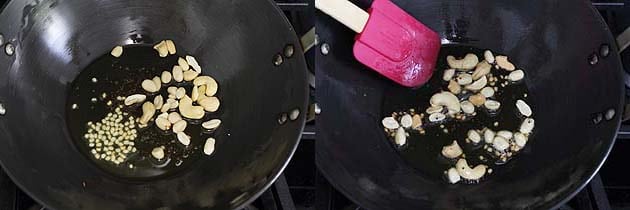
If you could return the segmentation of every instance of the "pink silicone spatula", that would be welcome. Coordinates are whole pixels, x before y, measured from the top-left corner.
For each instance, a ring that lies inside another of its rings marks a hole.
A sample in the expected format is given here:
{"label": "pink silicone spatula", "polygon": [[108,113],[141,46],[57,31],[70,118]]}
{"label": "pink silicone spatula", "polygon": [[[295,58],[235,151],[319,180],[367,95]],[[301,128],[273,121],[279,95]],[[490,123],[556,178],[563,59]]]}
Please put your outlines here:
{"label": "pink silicone spatula", "polygon": [[360,62],[401,85],[409,87],[421,86],[429,80],[435,67],[440,47],[440,39],[438,34],[424,25],[400,8],[388,0],[374,0],[368,13],[347,0],[314,0],[317,8],[358,33],[355,41],[353,50],[355,58]]}

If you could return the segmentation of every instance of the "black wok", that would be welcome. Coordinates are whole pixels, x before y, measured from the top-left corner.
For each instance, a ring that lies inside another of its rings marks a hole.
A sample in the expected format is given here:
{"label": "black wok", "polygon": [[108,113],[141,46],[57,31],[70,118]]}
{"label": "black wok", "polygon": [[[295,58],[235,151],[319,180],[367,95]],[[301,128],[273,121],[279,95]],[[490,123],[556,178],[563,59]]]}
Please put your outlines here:
{"label": "black wok", "polygon": [[[393,0],[398,5],[441,35],[443,42],[477,47],[508,55],[512,61],[526,72],[530,104],[536,115],[536,132],[522,153],[507,164],[496,168],[495,172],[476,185],[451,185],[439,177],[428,176],[421,166],[414,166],[402,157],[383,131],[380,120],[389,110],[384,110],[383,104],[395,94],[408,94],[415,89],[400,88],[356,62],[352,55],[353,32],[321,13],[317,14],[317,27],[321,48],[325,43],[328,54],[318,53],[316,62],[317,86],[317,99],[323,111],[318,119],[317,166],[334,186],[362,207],[372,209],[545,209],[557,206],[570,198],[588,182],[600,167],[612,147],[621,116],[617,114],[608,119],[601,114],[611,109],[621,114],[623,89],[621,65],[614,40],[602,19],[587,1],[475,1],[452,0],[448,1],[417,1]],[[401,104],[400,110],[408,108],[413,104]],[[362,1],[363,7],[368,6],[368,1]],[[596,63],[592,56],[599,56]]]}
{"label": "black wok", "polygon": [[[279,175],[295,150],[304,122],[304,115],[280,125],[277,117],[294,109],[305,110],[308,89],[305,77],[305,62],[295,33],[279,9],[269,0],[166,1],[144,0],[97,1],[75,0],[27,1],[16,0],[8,3],[0,15],[0,29],[4,42],[16,47],[13,55],[0,55],[0,102],[7,111],[0,118],[0,161],[4,169],[20,187],[39,202],[52,209],[229,209],[240,208],[263,192]],[[163,39],[174,39],[180,53],[194,54],[203,67],[203,73],[214,76],[220,85],[221,111],[222,126],[215,134],[217,141],[216,151],[211,157],[201,159],[183,170],[170,176],[138,180],[129,180],[101,170],[74,143],[66,125],[67,96],[70,85],[80,72],[98,57],[109,52],[113,46],[128,44],[152,44]],[[293,55],[284,56],[282,65],[274,66],[274,56],[285,53],[285,46],[293,46]]]}

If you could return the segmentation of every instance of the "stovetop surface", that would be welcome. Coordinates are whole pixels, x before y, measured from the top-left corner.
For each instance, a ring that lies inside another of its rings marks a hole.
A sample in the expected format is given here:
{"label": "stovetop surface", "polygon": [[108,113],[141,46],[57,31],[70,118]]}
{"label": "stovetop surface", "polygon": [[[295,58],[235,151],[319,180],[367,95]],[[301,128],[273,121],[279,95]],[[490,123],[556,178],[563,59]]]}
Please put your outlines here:
{"label": "stovetop surface", "polygon": [[[250,210],[291,210],[295,209],[306,210],[314,209],[321,210],[355,210],[362,209],[333,188],[319,173],[315,164],[315,120],[307,123],[301,142],[293,158],[278,181],[257,200],[245,209]],[[608,159],[601,169],[599,174],[578,195],[559,209],[573,209],[577,210],[588,209],[630,209],[630,180],[625,173],[628,159],[627,154],[630,150],[630,122],[625,122],[621,129],[616,143]],[[314,27],[314,18],[313,0],[275,0],[292,23],[298,36],[306,34]],[[45,209],[14,185],[5,173],[0,170],[0,210],[18,210]],[[593,0],[593,4],[600,12],[608,24],[615,37],[625,31],[630,25],[630,2]],[[308,66],[312,73],[314,62],[314,49],[305,53]],[[630,65],[630,51],[622,52],[622,60],[629,71]]]}

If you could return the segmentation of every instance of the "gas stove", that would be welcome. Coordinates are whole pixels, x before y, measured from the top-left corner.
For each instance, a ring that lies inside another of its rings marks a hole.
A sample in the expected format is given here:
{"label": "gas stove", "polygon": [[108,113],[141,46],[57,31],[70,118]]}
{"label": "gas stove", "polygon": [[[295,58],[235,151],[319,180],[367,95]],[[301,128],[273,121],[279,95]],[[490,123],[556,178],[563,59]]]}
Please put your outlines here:
{"label": "gas stove", "polygon": [[[616,143],[611,153],[598,174],[597,173],[588,185],[567,203],[558,208],[560,210],[597,210],[620,209],[630,209],[630,180],[621,172],[626,171],[626,167],[627,154],[630,150],[630,120],[623,123],[619,131]],[[592,0],[592,4],[600,13],[607,23],[612,33],[620,42],[627,41],[626,47],[630,45],[630,2],[603,0]],[[348,199],[343,194],[336,190],[324,179],[319,174],[316,177],[317,190],[316,199],[316,209],[321,210],[362,210],[362,208]],[[630,75],[630,46],[628,50],[621,52],[622,60],[627,74]],[[625,76],[627,91],[627,97],[630,97],[630,76]],[[630,119],[630,113],[626,113],[625,119]],[[630,107],[626,107],[628,111]]]}
{"label": "gas stove", "polygon": [[[312,105],[311,113],[306,127],[303,132],[300,144],[294,155],[292,160],[283,173],[272,186],[250,205],[246,206],[243,210],[269,210],[292,209],[314,209],[315,197],[315,186],[314,182],[316,173],[316,168],[314,164],[315,153],[314,150],[314,105]],[[313,46],[315,41],[314,18],[314,0],[275,0],[278,7],[283,10],[285,15],[290,21],[297,35],[302,37],[301,41],[304,46]],[[0,210],[43,210],[47,208],[36,202],[23,191],[16,186],[4,171],[0,169]],[[314,61],[314,55],[311,51],[306,53],[308,69],[313,69]],[[314,74],[310,71],[309,77],[314,87]],[[8,0],[0,0],[0,5],[4,5]],[[311,101],[314,101],[314,97],[311,97]]]}
{"label": "gas stove", "polygon": [[[306,210],[310,209],[325,210],[360,210],[361,208],[332,187],[319,173],[315,164],[315,114],[319,111],[312,96],[311,108],[308,122],[302,136],[300,144],[292,159],[284,172],[272,186],[250,205],[243,210]],[[630,209],[630,180],[621,172],[625,171],[626,161],[626,152],[630,151],[630,120],[622,125],[614,148],[600,171],[585,188],[566,204],[559,208],[563,210],[585,210]],[[276,0],[276,4],[280,7],[291,22],[298,36],[302,36],[302,44],[305,49],[307,64],[310,70],[311,92],[315,90],[313,69],[314,69],[314,50],[307,50],[316,45],[316,37],[314,27],[314,0]],[[608,24],[610,29],[614,35],[630,40],[630,3],[597,0],[593,0],[593,4],[600,12]],[[36,202],[17,187],[5,173],[0,170],[0,210],[36,210],[45,208]],[[626,71],[630,74],[630,51],[625,51],[621,54]],[[625,79],[627,86],[630,91],[630,76]]]}

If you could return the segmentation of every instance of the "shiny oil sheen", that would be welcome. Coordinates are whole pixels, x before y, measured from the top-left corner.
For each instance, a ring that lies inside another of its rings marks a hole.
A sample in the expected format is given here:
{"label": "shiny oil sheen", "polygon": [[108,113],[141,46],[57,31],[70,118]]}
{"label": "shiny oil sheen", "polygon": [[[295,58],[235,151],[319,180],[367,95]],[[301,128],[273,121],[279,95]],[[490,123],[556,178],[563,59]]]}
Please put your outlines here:
{"label": "shiny oil sheen", "polygon": [[[419,112],[425,112],[423,123],[426,133],[422,134],[414,130],[407,131],[411,135],[407,139],[407,144],[398,149],[402,157],[414,168],[423,174],[438,179],[444,176],[444,172],[455,165],[456,160],[445,159],[441,154],[442,147],[451,144],[455,139],[464,151],[467,162],[471,167],[482,163],[493,169],[491,174],[486,174],[483,179],[489,178],[497,173],[501,173],[502,169],[499,165],[506,164],[496,158],[483,148],[483,140],[477,145],[466,142],[467,134],[470,129],[481,130],[487,127],[494,131],[505,130],[517,132],[523,119],[515,105],[516,101],[520,99],[527,101],[525,96],[528,92],[527,85],[524,79],[518,82],[508,84],[505,88],[499,85],[506,79],[499,79],[495,85],[498,89],[492,99],[501,102],[499,113],[490,113],[483,106],[475,108],[476,115],[467,117],[464,121],[448,118],[443,124],[428,123],[428,115],[425,111],[430,105],[429,101],[432,95],[443,90],[449,91],[446,87],[449,83],[442,80],[443,71],[450,68],[446,62],[446,56],[451,55],[461,58],[468,53],[472,53],[478,56],[481,62],[483,58],[483,49],[458,45],[444,45],[441,49],[435,74],[427,84],[417,89],[411,89],[392,86],[384,91],[387,96],[383,103],[383,116],[390,116],[392,112],[407,111],[410,107]],[[511,72],[501,69],[497,69],[493,66],[491,72],[495,77],[506,76]],[[530,135],[528,143],[535,141],[534,135]],[[532,107],[534,114],[535,119],[536,107]],[[498,121],[498,126],[493,125]],[[483,156],[483,161],[478,157]],[[495,56],[499,54],[495,52]],[[440,125],[444,125],[443,129]]]}
{"label": "shiny oil sheen", "polygon": [[[130,153],[124,163],[117,165],[102,159],[95,159],[91,153],[86,140],[83,136],[87,131],[87,122],[98,122],[117,107],[122,106],[122,110],[137,119],[142,115],[142,103],[125,106],[123,101],[117,100],[118,95],[124,97],[134,94],[143,94],[148,95],[146,101],[152,101],[158,94],[162,96],[164,102],[168,97],[167,88],[173,86],[186,88],[188,96],[192,89],[192,82],[177,82],[173,80],[167,84],[162,84],[159,93],[149,93],[141,89],[141,82],[146,79],[151,79],[156,76],[160,76],[163,71],[171,71],[172,67],[177,64],[178,55],[171,55],[161,59],[150,45],[134,45],[125,47],[122,56],[118,58],[105,54],[91,64],[73,81],[67,100],[67,118],[68,127],[77,146],[84,154],[101,168],[114,175],[126,178],[136,178],[140,179],[157,178],[173,174],[186,168],[202,157],[209,157],[201,154],[205,140],[213,133],[206,132],[201,127],[201,122],[218,117],[221,109],[214,113],[207,113],[202,120],[193,120],[185,119],[188,123],[185,133],[191,136],[191,145],[185,146],[180,143],[172,130],[164,131],[155,126],[154,119],[161,113],[158,109],[147,127],[141,128],[137,125],[138,136],[135,140],[136,153]],[[152,148],[165,146],[165,158],[161,160],[154,159],[151,154]],[[78,109],[72,109],[72,104],[78,104]],[[107,101],[112,101],[112,105],[108,106]],[[92,98],[96,98],[98,102],[92,102]],[[101,97],[103,93],[107,94],[105,98]],[[178,112],[175,108],[169,112]]]}

